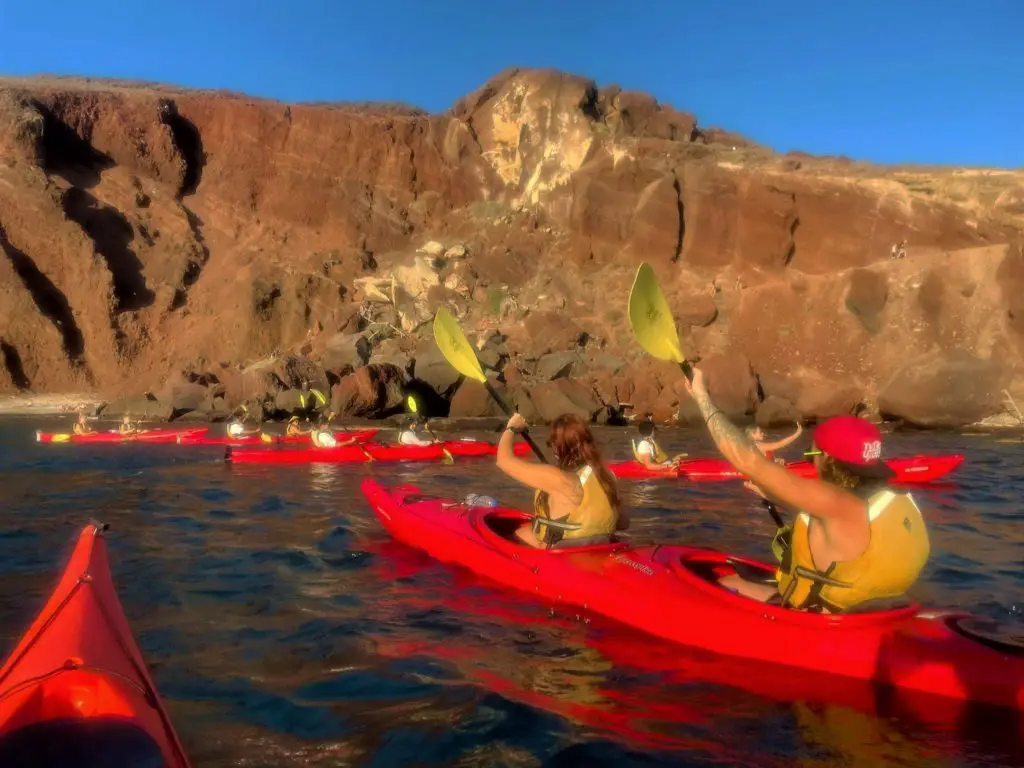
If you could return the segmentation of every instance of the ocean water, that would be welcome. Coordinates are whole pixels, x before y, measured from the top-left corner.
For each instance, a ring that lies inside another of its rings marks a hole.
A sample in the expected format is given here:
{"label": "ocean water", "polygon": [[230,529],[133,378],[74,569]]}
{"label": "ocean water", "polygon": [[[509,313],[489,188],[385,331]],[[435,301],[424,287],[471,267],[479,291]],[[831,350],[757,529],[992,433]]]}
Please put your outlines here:
{"label": "ocean water", "polygon": [[[486,583],[390,540],[366,505],[358,485],[367,474],[387,483],[410,483],[437,495],[490,494],[510,505],[526,506],[531,494],[500,474],[489,459],[440,464],[265,466],[225,464],[222,448],[169,445],[38,445],[32,437],[40,422],[14,417],[0,421],[0,652],[6,655],[50,591],[80,528],[92,518],[107,523],[112,566],[124,608],[181,737],[195,766],[319,766],[826,765],[919,766],[1024,765],[1024,717],[1014,713],[951,711],[941,704],[906,706],[891,697],[838,682],[821,684],[791,671],[768,674],[728,660],[703,658],[575,609],[560,608]],[[886,455],[958,451],[968,458],[950,484],[914,490],[930,524],[932,558],[913,595],[929,607],[957,607],[998,620],[1011,634],[1021,634],[1024,608],[1024,445],[991,437],[909,433],[889,436]],[[620,484],[637,539],[707,546],[766,559],[774,525],[739,483],[691,485],[660,480]],[[708,438],[699,432],[665,431],[661,440],[670,451],[713,456]],[[628,432],[610,429],[598,431],[608,459],[628,457]]]}

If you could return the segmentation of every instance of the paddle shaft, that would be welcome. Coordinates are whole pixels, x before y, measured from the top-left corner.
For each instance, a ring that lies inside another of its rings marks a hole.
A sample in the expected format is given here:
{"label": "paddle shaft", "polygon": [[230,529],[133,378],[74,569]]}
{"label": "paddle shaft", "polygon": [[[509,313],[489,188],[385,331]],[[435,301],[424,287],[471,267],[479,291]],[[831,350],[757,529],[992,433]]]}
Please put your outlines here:
{"label": "paddle shaft", "polygon": [[[506,416],[511,417],[514,412],[504,401],[499,394],[494,388],[490,381],[485,379],[484,385],[488,393],[504,412]],[[528,430],[524,429],[519,433],[537,456],[542,463],[549,463],[545,455],[529,434]]]}

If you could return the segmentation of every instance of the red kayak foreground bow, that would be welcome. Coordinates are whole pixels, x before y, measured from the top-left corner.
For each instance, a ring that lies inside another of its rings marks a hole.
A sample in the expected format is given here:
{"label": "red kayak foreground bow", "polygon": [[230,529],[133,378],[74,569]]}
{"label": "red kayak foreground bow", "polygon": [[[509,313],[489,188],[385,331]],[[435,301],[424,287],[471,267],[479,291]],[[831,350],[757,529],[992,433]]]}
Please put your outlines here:
{"label": "red kayak foreground bow", "polygon": [[515,540],[514,531],[533,517],[518,510],[469,506],[456,501],[423,496],[410,486],[389,490],[370,478],[361,487],[378,519],[394,538],[442,561],[460,565],[487,579],[559,603],[577,606],[663,639],[718,654],[794,668],[803,673],[843,676],[883,686],[974,703],[1024,710],[1024,648],[990,638],[971,629],[972,617],[959,612],[926,611],[907,601],[884,609],[833,615],[808,613],[754,601],[719,586],[718,579],[731,572],[766,584],[774,580],[774,566],[695,547],[650,545],[633,546],[623,541],[564,549],[534,549]]}
{"label": "red kayak foreground bow", "polygon": [[58,585],[0,671],[0,766],[137,767],[189,768],[189,763],[132,635],[113,584],[101,530],[92,523],[84,528]]}

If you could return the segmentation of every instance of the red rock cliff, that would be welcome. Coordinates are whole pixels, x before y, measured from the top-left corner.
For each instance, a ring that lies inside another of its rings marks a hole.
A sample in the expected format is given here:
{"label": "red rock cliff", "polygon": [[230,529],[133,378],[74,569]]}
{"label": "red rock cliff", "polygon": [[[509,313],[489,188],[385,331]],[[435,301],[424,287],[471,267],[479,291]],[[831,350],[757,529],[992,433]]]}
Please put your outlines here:
{"label": "red rock cliff", "polygon": [[[303,377],[325,379],[348,412],[386,413],[410,378],[434,393],[433,410],[479,416],[490,411],[480,393],[448,372],[429,343],[429,317],[442,302],[456,311],[518,403],[539,418],[567,408],[599,416],[622,402],[669,419],[679,406],[677,375],[639,354],[624,319],[628,287],[639,260],[652,261],[677,312],[688,348],[705,359],[713,387],[729,409],[769,423],[846,411],[860,403],[919,424],[967,423],[999,411],[1003,387],[1013,387],[1024,335],[1023,177],[1006,171],[881,168],[829,158],[781,156],[724,132],[699,129],[695,118],[637,94],[556,72],[514,70],[501,74],[441,116],[385,105],[288,105],[229,94],[136,84],[64,79],[0,80],[0,390],[91,391],[122,395],[147,390],[178,410],[216,410],[246,397],[287,408],[287,390]],[[890,260],[890,248],[905,239],[907,259]]]}

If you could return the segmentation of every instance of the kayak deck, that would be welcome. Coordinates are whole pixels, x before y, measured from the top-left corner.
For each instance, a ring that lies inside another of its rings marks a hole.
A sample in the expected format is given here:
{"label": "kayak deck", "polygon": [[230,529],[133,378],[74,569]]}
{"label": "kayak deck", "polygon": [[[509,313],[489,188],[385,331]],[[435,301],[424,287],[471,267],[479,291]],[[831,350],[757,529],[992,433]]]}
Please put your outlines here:
{"label": "kayak deck", "polygon": [[[349,463],[375,461],[393,462],[400,461],[439,461],[445,458],[446,451],[455,458],[476,458],[496,455],[497,445],[483,441],[471,440],[458,440],[425,446],[391,445],[369,442],[358,445],[333,448],[273,448],[246,448],[238,451],[228,447],[227,460],[238,463],[272,463],[291,464],[314,463]],[[515,454],[521,456],[530,452],[529,444],[518,442],[513,447]]]}
{"label": "kayak deck", "polygon": [[721,654],[828,675],[838,675],[942,697],[1024,710],[1024,648],[1002,644],[970,633],[964,613],[923,612],[908,601],[885,610],[839,615],[812,614],[758,602],[721,588],[717,580],[730,572],[765,584],[774,580],[774,567],[708,550],[682,546],[632,546],[624,541],[569,549],[537,550],[513,540],[513,531],[532,517],[526,513],[510,509],[466,507],[458,502],[419,496],[413,487],[388,490],[372,479],[365,480],[362,489],[381,523],[397,540],[511,588],[586,609],[672,642]]}
{"label": "kayak deck", "polygon": [[[617,462],[609,464],[609,468],[615,476],[624,479],[682,478],[694,482],[715,482],[744,479],[744,475],[724,459],[710,458],[701,458],[681,461],[677,469],[651,470],[636,461]],[[896,473],[889,483],[904,484],[930,482],[945,477],[960,467],[965,457],[960,454],[943,455],[921,455],[889,459],[885,462]],[[816,477],[813,461],[806,460],[786,463],[787,469],[805,477]]]}
{"label": "kayak deck", "polygon": [[98,527],[90,524],[82,530],[73,553],[56,589],[0,670],[0,765],[149,766],[188,768],[189,763],[132,636],[111,579],[105,545]]}

